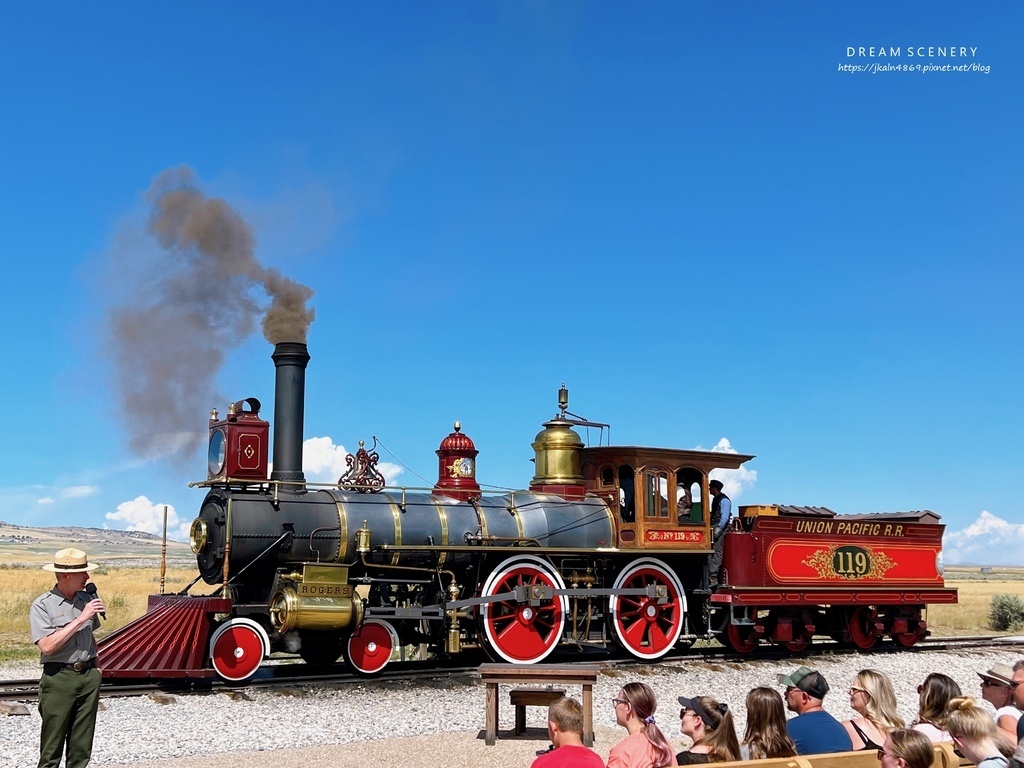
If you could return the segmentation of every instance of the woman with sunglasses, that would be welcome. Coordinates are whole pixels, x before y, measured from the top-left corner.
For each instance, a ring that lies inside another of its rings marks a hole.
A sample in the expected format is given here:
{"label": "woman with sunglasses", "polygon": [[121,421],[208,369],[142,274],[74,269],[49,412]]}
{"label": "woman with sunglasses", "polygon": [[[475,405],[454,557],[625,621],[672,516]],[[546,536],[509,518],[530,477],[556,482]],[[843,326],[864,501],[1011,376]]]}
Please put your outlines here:
{"label": "woman with sunglasses", "polygon": [[850,719],[842,723],[850,737],[853,751],[880,749],[888,733],[898,728],[903,728],[905,724],[897,712],[898,707],[894,690],[892,684],[884,673],[870,668],[859,671],[849,690],[850,706],[860,717]]}
{"label": "woman with sunglasses", "polygon": [[688,751],[683,751],[676,755],[677,765],[686,765],[740,760],[740,749],[731,713],[727,705],[708,697],[698,697],[690,698],[680,697],[678,700],[682,708],[680,712],[681,724],[681,731],[693,741],[692,745]]}
{"label": "woman with sunglasses", "polygon": [[611,748],[607,764],[608,768],[659,768],[676,765],[671,746],[656,724],[654,715],[657,705],[653,690],[644,683],[637,682],[625,684],[613,700],[617,724],[627,729],[628,737]]}
{"label": "woman with sunglasses", "polygon": [[939,673],[932,673],[927,676],[923,684],[918,687],[919,699],[919,710],[918,715],[911,728],[922,733],[934,743],[947,742],[952,741],[945,726],[949,712],[949,702],[954,698],[962,696],[962,692],[958,684],[949,676]]}
{"label": "woman with sunglasses", "polygon": [[971,696],[953,698],[950,703],[950,712],[947,722],[947,728],[959,751],[979,768],[1006,768],[1010,762],[1002,753],[998,744],[998,729],[990,714],[978,707]]}
{"label": "woman with sunglasses", "polygon": [[878,749],[878,758],[883,768],[930,768],[934,757],[933,743],[924,734],[916,730],[903,728],[894,730],[887,735],[882,748]]}
{"label": "woman with sunglasses", "polygon": [[740,747],[742,759],[760,759],[797,756],[796,748],[786,729],[786,717],[784,703],[781,695],[775,689],[766,687],[756,687],[749,692],[745,701],[747,717],[744,739]]}

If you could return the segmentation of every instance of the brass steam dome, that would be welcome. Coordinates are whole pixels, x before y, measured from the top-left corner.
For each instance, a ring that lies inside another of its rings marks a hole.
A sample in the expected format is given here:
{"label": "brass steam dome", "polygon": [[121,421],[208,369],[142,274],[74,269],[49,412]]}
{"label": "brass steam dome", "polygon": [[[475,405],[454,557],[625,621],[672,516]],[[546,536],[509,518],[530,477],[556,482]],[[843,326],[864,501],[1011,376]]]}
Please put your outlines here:
{"label": "brass steam dome", "polygon": [[566,420],[557,417],[543,424],[544,428],[537,436],[532,445],[535,452],[536,473],[530,486],[580,485],[584,483],[581,468],[581,451],[585,444]]}

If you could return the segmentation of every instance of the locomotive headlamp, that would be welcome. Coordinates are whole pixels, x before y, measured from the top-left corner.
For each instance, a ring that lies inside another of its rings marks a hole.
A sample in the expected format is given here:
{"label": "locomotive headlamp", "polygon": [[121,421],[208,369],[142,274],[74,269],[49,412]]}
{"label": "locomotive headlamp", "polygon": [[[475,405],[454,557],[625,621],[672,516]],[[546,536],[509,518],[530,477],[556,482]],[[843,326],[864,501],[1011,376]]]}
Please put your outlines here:
{"label": "locomotive headlamp", "polygon": [[206,546],[208,539],[208,527],[206,521],[202,518],[196,518],[192,523],[190,528],[189,537],[190,546],[193,552],[198,555]]}
{"label": "locomotive headlamp", "polygon": [[224,431],[221,429],[212,430],[209,442],[208,467],[209,477],[216,477],[222,474],[226,457],[226,439]]}

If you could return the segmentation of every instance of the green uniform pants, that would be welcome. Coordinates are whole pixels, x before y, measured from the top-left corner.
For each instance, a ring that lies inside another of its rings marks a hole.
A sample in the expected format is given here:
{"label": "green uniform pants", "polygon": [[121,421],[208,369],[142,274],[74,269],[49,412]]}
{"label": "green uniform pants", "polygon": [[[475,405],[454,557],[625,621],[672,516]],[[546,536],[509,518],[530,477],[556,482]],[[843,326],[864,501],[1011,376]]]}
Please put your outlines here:
{"label": "green uniform pants", "polygon": [[85,768],[89,763],[92,750],[101,679],[100,672],[94,668],[81,673],[66,668],[52,675],[44,673],[40,679],[38,709],[42,719],[40,760],[38,768],[58,768],[66,745],[66,768]]}

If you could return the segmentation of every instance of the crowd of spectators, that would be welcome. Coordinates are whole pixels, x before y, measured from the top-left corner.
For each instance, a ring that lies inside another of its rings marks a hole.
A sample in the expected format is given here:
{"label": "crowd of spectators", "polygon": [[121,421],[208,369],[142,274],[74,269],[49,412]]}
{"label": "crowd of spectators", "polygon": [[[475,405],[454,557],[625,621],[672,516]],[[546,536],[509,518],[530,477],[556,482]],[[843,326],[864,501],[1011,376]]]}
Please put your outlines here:
{"label": "crowd of spectators", "polygon": [[[655,719],[657,703],[653,689],[641,682],[625,684],[613,700],[617,722],[628,735],[611,749],[606,768],[654,768],[855,751],[876,751],[881,768],[931,768],[934,743],[947,742],[979,768],[1024,768],[1024,659],[1011,666],[1000,663],[981,673],[981,698],[995,706],[995,715],[988,713],[973,697],[964,695],[956,682],[942,673],[932,673],[917,687],[918,715],[908,726],[898,714],[897,693],[887,675],[875,669],[862,669],[856,675],[848,688],[849,704],[857,716],[841,723],[824,709],[823,702],[831,687],[821,672],[802,666],[788,675],[778,675],[779,689],[764,687],[753,688],[745,698],[746,730],[740,743],[729,705],[710,696],[680,696],[679,730],[690,742],[689,748],[676,754]],[[563,697],[549,707],[549,733],[554,748],[536,760],[532,768],[592,768],[603,764],[595,752],[582,746],[582,719],[577,702]],[[786,709],[795,714],[787,720]]]}

